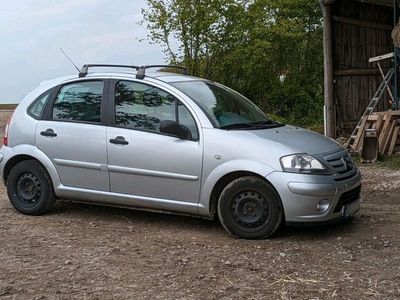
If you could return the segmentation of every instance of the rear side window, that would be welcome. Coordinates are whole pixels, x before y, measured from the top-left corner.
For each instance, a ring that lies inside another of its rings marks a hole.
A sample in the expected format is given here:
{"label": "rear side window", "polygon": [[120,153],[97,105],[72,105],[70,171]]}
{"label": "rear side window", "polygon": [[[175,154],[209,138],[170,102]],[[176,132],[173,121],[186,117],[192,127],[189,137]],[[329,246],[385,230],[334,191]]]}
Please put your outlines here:
{"label": "rear side window", "polygon": [[36,119],[40,119],[41,118],[45,107],[50,97],[52,90],[46,92],[40,96],[32,103],[28,109],[28,114],[34,118]]}
{"label": "rear side window", "polygon": [[80,82],[64,85],[60,90],[56,98],[54,103],[52,116],[53,120],[70,121],[101,123],[101,102],[103,93],[104,83],[101,81],[88,81],[86,82]]}

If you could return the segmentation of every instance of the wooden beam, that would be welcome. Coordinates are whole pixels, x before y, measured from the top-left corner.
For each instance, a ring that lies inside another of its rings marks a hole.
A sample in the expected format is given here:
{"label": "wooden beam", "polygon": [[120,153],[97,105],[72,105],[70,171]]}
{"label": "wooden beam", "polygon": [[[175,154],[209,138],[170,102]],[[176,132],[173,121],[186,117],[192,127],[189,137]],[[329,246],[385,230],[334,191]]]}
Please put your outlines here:
{"label": "wooden beam", "polygon": [[[380,75],[380,71],[379,70],[374,68],[373,69],[369,68],[371,69],[339,69],[334,71],[334,76],[373,76]],[[387,73],[388,69],[387,69],[382,70]]]}
{"label": "wooden beam", "polygon": [[365,20],[350,18],[338,16],[334,16],[333,19],[335,22],[349,24],[358,26],[363,27],[386,30],[390,31],[393,29],[393,25],[389,24],[382,23],[372,22]]}
{"label": "wooden beam", "polygon": [[392,7],[394,6],[394,0],[353,0],[356,1],[366,3],[368,4],[381,5]]}
{"label": "wooden beam", "polygon": [[325,135],[331,138],[336,138],[336,130],[334,99],[334,94],[333,51],[333,45],[332,36],[333,38],[332,10],[331,6],[324,5],[323,8],[324,17],[323,20],[323,27],[324,35],[323,39],[324,57],[324,103],[325,107],[324,112],[324,123]]}
{"label": "wooden beam", "polygon": [[388,111],[379,112],[375,112],[372,114],[377,115],[385,115],[396,116],[400,116],[400,110],[390,110]]}

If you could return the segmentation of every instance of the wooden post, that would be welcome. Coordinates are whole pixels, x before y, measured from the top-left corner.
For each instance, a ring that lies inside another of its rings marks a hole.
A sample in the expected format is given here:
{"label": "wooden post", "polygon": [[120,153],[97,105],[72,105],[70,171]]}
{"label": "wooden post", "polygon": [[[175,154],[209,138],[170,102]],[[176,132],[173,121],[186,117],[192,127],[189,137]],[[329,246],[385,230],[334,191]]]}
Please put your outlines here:
{"label": "wooden post", "polygon": [[[395,97],[394,109],[400,109],[400,89],[399,85],[400,77],[400,48],[395,47],[394,54],[395,60],[394,58],[395,71],[394,82],[393,86],[394,90],[394,99]],[[398,24],[400,16],[400,8],[398,2],[399,1],[394,0],[394,27]]]}
{"label": "wooden post", "polygon": [[324,56],[324,87],[325,121],[325,133],[327,137],[335,138],[335,123],[334,100],[333,62],[332,27],[332,11],[330,5],[325,5],[325,3],[321,1],[323,9],[324,21],[323,20],[324,34],[323,40]]}

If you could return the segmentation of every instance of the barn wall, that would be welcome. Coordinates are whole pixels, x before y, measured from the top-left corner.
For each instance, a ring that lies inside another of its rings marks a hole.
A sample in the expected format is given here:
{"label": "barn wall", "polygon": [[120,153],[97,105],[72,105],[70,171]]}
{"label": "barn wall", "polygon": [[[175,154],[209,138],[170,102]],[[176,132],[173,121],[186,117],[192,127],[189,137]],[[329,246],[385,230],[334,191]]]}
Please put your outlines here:
{"label": "barn wall", "polygon": [[[333,45],[334,83],[334,100],[336,117],[337,136],[347,135],[350,133],[361,116],[382,80],[381,74],[373,73],[377,68],[376,64],[369,64],[368,58],[393,52],[393,45],[391,37],[391,28],[373,28],[356,24],[349,24],[348,22],[340,21],[336,17],[348,18],[390,25],[393,27],[393,8],[387,6],[363,3],[355,1],[343,0],[336,0],[332,7],[332,12],[334,17],[333,24]],[[386,110],[388,101],[387,93],[379,104],[378,110]],[[388,60],[381,65],[387,68],[391,67],[391,62]],[[351,70],[352,75],[345,75],[344,72]],[[353,75],[356,70],[359,70],[358,74]],[[370,74],[360,74],[369,71]]]}

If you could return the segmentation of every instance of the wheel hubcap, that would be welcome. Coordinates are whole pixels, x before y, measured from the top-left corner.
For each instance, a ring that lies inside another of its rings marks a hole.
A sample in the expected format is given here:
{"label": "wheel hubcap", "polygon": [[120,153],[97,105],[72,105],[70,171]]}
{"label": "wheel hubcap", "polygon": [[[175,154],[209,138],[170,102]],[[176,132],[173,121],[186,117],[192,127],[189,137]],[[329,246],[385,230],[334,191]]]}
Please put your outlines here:
{"label": "wheel hubcap", "polygon": [[18,178],[16,186],[16,190],[18,199],[25,204],[32,205],[36,204],[39,199],[40,198],[42,189],[41,186],[39,179],[35,174],[31,173],[24,173]]}
{"label": "wheel hubcap", "polygon": [[234,220],[241,225],[250,228],[254,228],[263,225],[269,216],[269,210],[268,203],[262,195],[257,192],[253,191],[246,191],[238,194],[233,201],[232,210]]}

